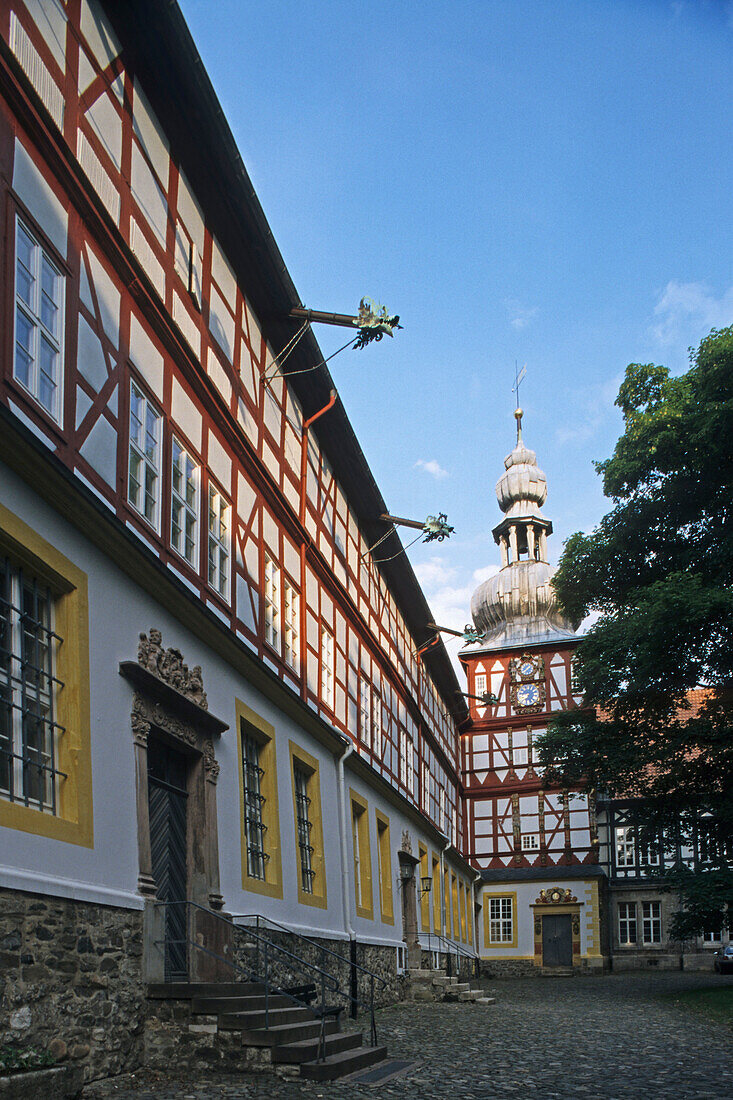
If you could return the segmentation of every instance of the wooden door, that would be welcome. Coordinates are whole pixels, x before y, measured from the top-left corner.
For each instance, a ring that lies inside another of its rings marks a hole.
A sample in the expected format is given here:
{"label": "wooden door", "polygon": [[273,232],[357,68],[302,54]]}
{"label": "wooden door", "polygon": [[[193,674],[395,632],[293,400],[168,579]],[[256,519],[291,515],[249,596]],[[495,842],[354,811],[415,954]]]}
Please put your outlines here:
{"label": "wooden door", "polygon": [[543,967],[567,967],[572,966],[572,919],[570,914],[554,914],[542,916]]}
{"label": "wooden door", "polygon": [[179,752],[151,738],[148,745],[148,788],[152,870],[158,900],[167,903],[165,910],[165,981],[185,980],[188,975],[187,926],[188,866],[187,833],[187,758]]}

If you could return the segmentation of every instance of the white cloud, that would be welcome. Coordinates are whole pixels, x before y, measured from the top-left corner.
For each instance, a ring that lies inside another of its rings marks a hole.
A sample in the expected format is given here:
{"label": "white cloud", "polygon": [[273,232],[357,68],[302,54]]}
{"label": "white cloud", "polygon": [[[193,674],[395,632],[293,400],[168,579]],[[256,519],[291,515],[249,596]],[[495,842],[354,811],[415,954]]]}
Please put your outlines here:
{"label": "white cloud", "polygon": [[413,468],[417,468],[421,469],[432,476],[437,480],[443,479],[449,476],[448,471],[441,467],[437,460],[433,459],[427,460],[420,459],[415,463]]}
{"label": "white cloud", "polygon": [[[458,570],[447,564],[445,558],[436,556],[413,567],[424,592],[435,621],[440,626],[461,630],[471,622],[470,605],[472,595],[478,585],[498,572],[498,565],[491,565],[474,570],[468,578],[458,576]],[[463,673],[456,656],[463,645],[462,639],[443,634],[443,641],[456,669],[460,684],[464,682]]]}
{"label": "white cloud", "polygon": [[509,315],[509,323],[516,329],[520,330],[525,328],[535,317],[539,312],[538,307],[528,307],[522,304],[519,300],[512,298],[508,298],[504,300],[504,305]]}
{"label": "white cloud", "polygon": [[693,342],[696,333],[705,334],[712,328],[728,327],[733,321],[733,286],[717,298],[706,284],[699,282],[683,283],[672,279],[660,294],[654,309],[654,315],[657,319],[651,329],[653,336],[662,344],[668,346],[683,338],[689,343]]}

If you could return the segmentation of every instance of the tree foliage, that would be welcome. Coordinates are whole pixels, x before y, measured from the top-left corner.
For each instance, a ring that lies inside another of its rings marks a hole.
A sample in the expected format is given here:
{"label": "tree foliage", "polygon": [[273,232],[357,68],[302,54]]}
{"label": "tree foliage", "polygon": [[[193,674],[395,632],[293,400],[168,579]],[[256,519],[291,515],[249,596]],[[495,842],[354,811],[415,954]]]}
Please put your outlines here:
{"label": "tree foliage", "polygon": [[[669,834],[681,823],[688,832],[697,828],[702,814],[712,833],[708,860],[691,871],[677,868],[675,882],[684,895],[677,931],[689,935],[733,899],[733,877],[729,869],[733,831],[733,328],[711,333],[692,356],[690,370],[675,378],[661,365],[629,365],[616,402],[623,414],[624,430],[611,457],[596,466],[613,506],[592,534],[575,534],[567,541],[553,584],[569,617],[599,616],[578,649],[576,674],[587,708],[557,716],[540,749],[550,777],[570,786],[584,782],[613,797],[642,799],[648,824]],[[688,694],[703,686],[705,696]]]}

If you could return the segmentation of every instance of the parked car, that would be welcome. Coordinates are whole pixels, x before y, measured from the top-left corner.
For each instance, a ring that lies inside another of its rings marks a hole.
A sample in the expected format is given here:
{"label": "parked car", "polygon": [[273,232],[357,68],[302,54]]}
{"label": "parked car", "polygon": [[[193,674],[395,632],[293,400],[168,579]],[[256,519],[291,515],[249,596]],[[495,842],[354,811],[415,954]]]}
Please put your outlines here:
{"label": "parked car", "polygon": [[726,973],[733,972],[733,943],[729,943],[715,953],[714,960],[714,968],[717,973]]}

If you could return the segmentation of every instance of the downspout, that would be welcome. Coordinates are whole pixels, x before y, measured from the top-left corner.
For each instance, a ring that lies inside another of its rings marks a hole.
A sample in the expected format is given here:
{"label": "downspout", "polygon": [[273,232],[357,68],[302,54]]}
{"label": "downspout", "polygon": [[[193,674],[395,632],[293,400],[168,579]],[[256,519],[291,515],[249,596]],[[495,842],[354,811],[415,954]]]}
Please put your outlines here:
{"label": "downspout", "polygon": [[[444,938],[449,939],[447,926],[448,922],[447,898],[445,886],[445,864],[444,857],[451,847],[450,839],[447,839],[445,844],[440,854],[441,884],[441,903],[442,925],[442,934]],[[450,953],[446,951],[446,970],[449,977],[451,976],[451,957]]]}
{"label": "downspout", "polygon": [[344,930],[352,942],[355,938],[355,933],[351,919],[351,900],[352,896],[350,866],[348,855],[348,846],[346,829],[347,821],[344,764],[354,750],[353,742],[349,742],[346,746],[344,751],[338,759],[338,790],[339,794],[338,805],[342,868],[342,899],[344,918]]}
{"label": "downspout", "polygon": [[350,989],[351,1005],[350,1016],[356,1019],[358,990],[356,963],[357,944],[355,931],[351,919],[352,889],[346,829],[347,820],[344,763],[354,751],[354,744],[350,741],[338,759],[338,808],[342,869],[342,900],[344,919],[344,929],[349,938]]}

